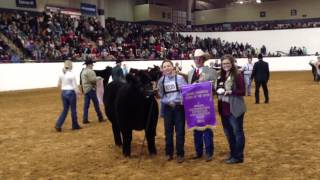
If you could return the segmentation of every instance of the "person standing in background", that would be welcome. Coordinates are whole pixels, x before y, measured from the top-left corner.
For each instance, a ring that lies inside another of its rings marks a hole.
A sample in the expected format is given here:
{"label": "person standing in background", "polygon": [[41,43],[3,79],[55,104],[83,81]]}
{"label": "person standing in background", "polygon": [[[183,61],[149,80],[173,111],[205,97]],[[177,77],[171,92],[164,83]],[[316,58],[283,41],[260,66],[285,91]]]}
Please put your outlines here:
{"label": "person standing in background", "polygon": [[248,63],[246,63],[242,68],[242,72],[243,70],[245,84],[247,96],[251,96],[251,77],[253,69],[252,56],[253,55],[248,55]]}
{"label": "person standing in background", "polygon": [[96,84],[98,79],[101,79],[101,77],[97,77],[95,72],[91,69],[93,69],[93,63],[94,63],[91,59],[87,59],[84,64],[86,65],[86,68],[83,69],[80,75],[81,77],[81,82],[84,95],[85,95],[84,100],[83,119],[83,123],[86,124],[91,122],[88,119],[88,112],[90,105],[90,100],[92,100],[94,105],[95,110],[97,114],[99,122],[107,121],[104,119],[99,106],[99,102],[96,93]]}
{"label": "person standing in background", "polygon": [[268,63],[263,61],[263,55],[259,53],[258,58],[259,61],[254,64],[252,73],[251,77],[251,81],[253,78],[255,82],[255,103],[258,104],[259,104],[259,90],[261,86],[262,86],[265,98],[265,102],[266,104],[269,103],[269,94],[267,85],[270,76],[269,67]]}
{"label": "person standing in background", "polygon": [[126,64],[123,64],[122,70],[123,72],[124,78],[129,72],[128,68]]}
{"label": "person standing in background", "polygon": [[116,60],[116,65],[112,70],[112,77],[113,81],[124,81],[124,75],[123,71],[121,67],[121,62],[120,60]]}
{"label": "person standing in background", "polygon": [[182,66],[180,66],[178,62],[176,62],[174,68],[175,72],[178,73],[182,70]]}
{"label": "person standing in background", "polygon": [[74,130],[81,129],[81,128],[78,123],[77,112],[76,106],[77,102],[77,97],[80,93],[77,86],[75,74],[72,71],[72,61],[68,60],[67,59],[64,63],[63,73],[59,78],[58,85],[61,89],[61,95],[63,106],[63,110],[60,115],[56,123],[55,127],[56,131],[61,132],[62,130],[62,126],[68,113],[69,107],[71,108],[72,125],[72,129]]}

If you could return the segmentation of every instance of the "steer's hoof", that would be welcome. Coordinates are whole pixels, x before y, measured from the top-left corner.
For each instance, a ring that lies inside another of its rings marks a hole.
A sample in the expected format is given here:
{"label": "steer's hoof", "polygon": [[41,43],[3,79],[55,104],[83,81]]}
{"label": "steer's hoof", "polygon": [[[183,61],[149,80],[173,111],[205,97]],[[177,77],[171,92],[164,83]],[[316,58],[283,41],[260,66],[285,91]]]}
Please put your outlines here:
{"label": "steer's hoof", "polygon": [[124,154],[124,157],[129,158],[130,158],[130,154]]}
{"label": "steer's hoof", "polygon": [[150,151],[149,154],[152,155],[150,156],[157,155],[157,151],[155,149],[154,151]]}

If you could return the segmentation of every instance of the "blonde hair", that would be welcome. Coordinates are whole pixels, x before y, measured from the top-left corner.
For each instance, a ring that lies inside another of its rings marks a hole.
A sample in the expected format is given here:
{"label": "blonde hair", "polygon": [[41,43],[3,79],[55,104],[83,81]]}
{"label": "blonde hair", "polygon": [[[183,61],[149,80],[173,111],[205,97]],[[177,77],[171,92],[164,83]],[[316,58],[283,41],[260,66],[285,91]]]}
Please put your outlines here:
{"label": "blonde hair", "polygon": [[67,70],[71,70],[72,68],[72,61],[71,60],[67,60],[64,62],[64,66],[63,70],[64,74]]}

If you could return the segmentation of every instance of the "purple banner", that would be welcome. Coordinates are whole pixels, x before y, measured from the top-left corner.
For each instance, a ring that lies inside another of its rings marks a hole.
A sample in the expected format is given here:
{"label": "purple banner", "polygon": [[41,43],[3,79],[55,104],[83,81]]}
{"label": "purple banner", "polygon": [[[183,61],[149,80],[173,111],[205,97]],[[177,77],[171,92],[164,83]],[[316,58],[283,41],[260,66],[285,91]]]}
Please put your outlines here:
{"label": "purple banner", "polygon": [[204,82],[200,83],[187,85],[181,87],[182,97],[183,95],[183,101],[187,126],[190,129],[194,129],[203,130],[207,128],[211,128],[216,125],[216,121],[214,105],[212,91],[212,83],[210,82]]}

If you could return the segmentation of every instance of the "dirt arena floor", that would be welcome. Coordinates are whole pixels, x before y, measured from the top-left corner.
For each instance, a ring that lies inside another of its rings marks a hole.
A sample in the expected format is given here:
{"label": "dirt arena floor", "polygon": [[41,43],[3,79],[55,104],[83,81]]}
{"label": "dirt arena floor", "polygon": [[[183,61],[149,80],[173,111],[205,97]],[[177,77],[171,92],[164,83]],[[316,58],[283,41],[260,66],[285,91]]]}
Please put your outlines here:
{"label": "dirt arena floor", "polygon": [[[79,124],[84,128],[78,131],[71,131],[70,114],[63,127],[63,132],[58,134],[53,127],[61,109],[59,90],[55,88],[47,89],[0,93],[0,109],[1,113],[0,120],[0,179],[107,179],[169,179],[289,179],[320,179],[320,121],[319,100],[320,84],[313,82],[310,72],[279,72],[271,74],[271,80],[269,84],[270,94],[270,104],[264,104],[254,105],[254,97],[245,97],[248,110],[245,116],[245,133],[246,137],[245,158],[245,164],[229,165],[222,162],[228,153],[227,142],[222,130],[220,119],[215,131],[215,152],[213,161],[206,163],[204,159],[195,161],[190,159],[194,152],[192,132],[187,131],[185,148],[186,154],[186,161],[180,165],[175,161],[165,162],[164,149],[164,139],[163,120],[159,119],[156,141],[158,152],[158,156],[150,157],[145,146],[139,163],[143,132],[134,132],[132,146],[132,158],[123,158],[120,150],[114,146],[112,132],[109,122],[99,123],[91,105],[89,117],[92,123],[87,125]],[[78,116],[81,121],[83,100],[82,96],[78,101]]]}

